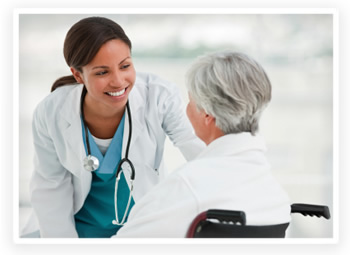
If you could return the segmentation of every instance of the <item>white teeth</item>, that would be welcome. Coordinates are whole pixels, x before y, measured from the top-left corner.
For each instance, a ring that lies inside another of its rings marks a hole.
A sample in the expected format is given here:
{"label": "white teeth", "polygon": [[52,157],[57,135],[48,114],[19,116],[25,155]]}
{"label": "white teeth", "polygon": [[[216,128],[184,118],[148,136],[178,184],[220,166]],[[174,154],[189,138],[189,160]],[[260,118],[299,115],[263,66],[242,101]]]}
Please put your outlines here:
{"label": "white teeth", "polygon": [[111,96],[120,96],[124,94],[125,92],[125,87],[123,90],[116,92],[107,92],[107,94],[109,94]]}

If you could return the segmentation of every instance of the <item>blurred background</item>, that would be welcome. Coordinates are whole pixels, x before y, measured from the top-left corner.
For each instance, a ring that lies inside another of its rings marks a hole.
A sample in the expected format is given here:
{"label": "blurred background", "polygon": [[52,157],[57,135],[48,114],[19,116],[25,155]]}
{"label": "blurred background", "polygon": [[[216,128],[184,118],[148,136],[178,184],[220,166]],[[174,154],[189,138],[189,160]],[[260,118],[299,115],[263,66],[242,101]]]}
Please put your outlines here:
{"label": "blurred background", "polygon": [[[147,14],[123,14],[105,15],[93,14],[19,14],[19,168],[19,205],[20,209],[19,224],[21,228],[29,216],[29,182],[33,167],[33,149],[31,129],[32,114],[36,105],[49,93],[52,83],[59,77],[71,74],[63,58],[63,44],[66,33],[72,25],[81,19],[90,16],[102,16],[113,19],[123,27],[133,44],[133,60],[137,71],[154,73],[177,84],[181,90],[184,102],[188,101],[184,80],[184,76],[187,69],[197,56],[211,52],[229,49],[246,53],[262,64],[270,78],[273,89],[272,101],[261,118],[260,132],[265,138],[268,149],[267,155],[271,163],[273,173],[288,193],[292,203],[311,203],[328,205],[333,217],[333,194],[334,190],[333,153],[333,16],[329,14]],[[288,233],[291,238],[333,238],[333,218],[328,221],[316,218],[306,218],[300,215],[294,215]],[[165,154],[165,162],[169,172],[186,162],[180,152],[167,140]]]}

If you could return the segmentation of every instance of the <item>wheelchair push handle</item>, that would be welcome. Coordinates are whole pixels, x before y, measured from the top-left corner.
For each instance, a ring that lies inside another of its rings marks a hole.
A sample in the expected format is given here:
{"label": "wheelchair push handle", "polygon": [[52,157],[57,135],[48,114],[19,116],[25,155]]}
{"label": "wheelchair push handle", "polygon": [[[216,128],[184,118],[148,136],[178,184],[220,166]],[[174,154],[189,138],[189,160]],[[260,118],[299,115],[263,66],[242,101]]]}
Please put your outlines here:
{"label": "wheelchair push handle", "polygon": [[305,216],[311,216],[323,217],[326,219],[330,219],[331,216],[330,213],[328,206],[321,205],[303,204],[299,203],[297,204],[292,204],[291,207],[291,213],[300,213]]}

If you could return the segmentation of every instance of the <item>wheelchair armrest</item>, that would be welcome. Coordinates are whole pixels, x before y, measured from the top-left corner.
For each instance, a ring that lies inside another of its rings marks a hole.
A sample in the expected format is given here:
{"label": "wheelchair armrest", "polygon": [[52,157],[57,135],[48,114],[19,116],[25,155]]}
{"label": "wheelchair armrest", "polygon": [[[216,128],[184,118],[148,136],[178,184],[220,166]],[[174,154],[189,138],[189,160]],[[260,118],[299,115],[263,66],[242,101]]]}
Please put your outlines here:
{"label": "wheelchair armrest", "polygon": [[245,212],[241,211],[222,210],[212,209],[207,211],[207,219],[215,219],[221,222],[231,222],[235,224],[240,223],[241,225],[245,225],[246,223],[246,217]]}
{"label": "wheelchair armrest", "polygon": [[291,207],[291,213],[300,213],[305,216],[312,216],[323,217],[326,219],[330,219],[330,214],[328,206],[321,205],[303,204],[300,203],[296,204],[292,204]]}
{"label": "wheelchair armrest", "polygon": [[190,225],[186,235],[187,238],[191,237],[190,238],[195,236],[197,232],[201,232],[202,226],[204,226],[210,224],[213,226],[217,226],[219,224],[208,221],[208,219],[214,219],[219,220],[220,224],[224,222],[233,222],[234,224],[229,226],[234,226],[238,223],[243,226],[246,224],[246,217],[244,212],[242,211],[221,210],[217,209],[212,209],[203,212],[197,215]]}

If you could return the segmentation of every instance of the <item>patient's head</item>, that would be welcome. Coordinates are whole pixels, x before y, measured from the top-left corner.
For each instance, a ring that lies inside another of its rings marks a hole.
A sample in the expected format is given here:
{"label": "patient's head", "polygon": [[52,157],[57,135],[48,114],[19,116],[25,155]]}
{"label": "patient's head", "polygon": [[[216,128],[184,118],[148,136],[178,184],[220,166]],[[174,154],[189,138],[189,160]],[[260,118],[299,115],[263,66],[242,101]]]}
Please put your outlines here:
{"label": "patient's head", "polygon": [[271,84],[263,68],[254,60],[245,54],[233,52],[221,52],[199,57],[188,71],[186,77],[186,84],[188,89],[190,101],[187,110],[187,114],[193,126],[198,137],[208,144],[212,141],[221,136],[227,134],[232,134],[244,132],[250,132],[253,136],[258,130],[258,125],[260,116],[263,110],[267,105],[271,98]]}

